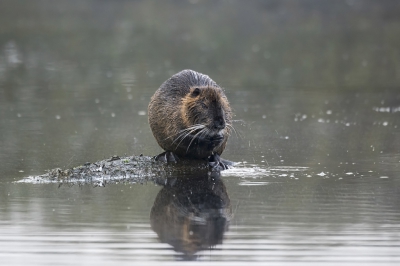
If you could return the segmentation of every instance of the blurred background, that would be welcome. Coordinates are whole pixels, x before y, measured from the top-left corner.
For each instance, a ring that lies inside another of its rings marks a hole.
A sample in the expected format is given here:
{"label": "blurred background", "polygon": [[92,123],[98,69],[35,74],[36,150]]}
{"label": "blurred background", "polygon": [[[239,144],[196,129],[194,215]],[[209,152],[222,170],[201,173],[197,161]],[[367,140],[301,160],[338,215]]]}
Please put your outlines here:
{"label": "blurred background", "polygon": [[213,236],[222,243],[203,253],[202,258],[212,263],[222,260],[242,262],[247,261],[302,262],[306,265],[330,262],[398,264],[400,210],[400,1],[390,0],[304,0],[300,1],[282,0],[249,1],[219,0],[162,1],[0,0],[0,264],[30,265],[129,264],[133,260],[164,262],[177,259],[175,251],[150,229],[150,209],[165,189],[149,184],[113,184],[100,188],[90,185],[26,184],[12,183],[27,176],[44,174],[47,169],[72,167],[118,155],[156,155],[162,151],[153,137],[147,121],[147,106],[151,96],[163,82],[175,73],[188,68],[207,74],[224,88],[235,114],[235,127],[238,133],[231,136],[223,157],[243,164],[222,174],[219,185],[228,210],[232,210],[233,218],[226,221],[221,232],[208,231],[201,236]]}
{"label": "blurred background", "polygon": [[[326,106],[327,102],[334,104],[338,93],[345,96],[336,101],[339,109],[347,100],[350,108],[345,115],[335,118],[345,123],[357,112],[363,112],[359,106],[369,101],[368,109],[373,116],[372,108],[395,108],[399,105],[400,65],[400,3],[396,1],[349,0],[345,1],[196,1],[39,1],[3,0],[0,4],[0,142],[0,178],[39,174],[44,170],[56,167],[69,167],[88,161],[95,161],[112,155],[137,154],[154,155],[161,151],[154,140],[147,124],[147,105],[151,96],[162,82],[178,71],[188,68],[207,74],[226,90],[238,120],[243,120],[255,127],[265,122],[291,123],[296,116],[312,118],[335,107]],[[271,143],[288,136],[280,133],[270,140],[258,135],[270,136],[278,129],[267,125],[264,132],[246,131],[230,145],[234,159],[244,160],[247,154],[235,156],[237,148],[267,140]],[[356,100],[357,92],[374,94],[366,99]],[[257,151],[257,144],[252,145],[251,152]],[[262,146],[266,152],[271,146]],[[304,145],[309,148],[311,139]]]}

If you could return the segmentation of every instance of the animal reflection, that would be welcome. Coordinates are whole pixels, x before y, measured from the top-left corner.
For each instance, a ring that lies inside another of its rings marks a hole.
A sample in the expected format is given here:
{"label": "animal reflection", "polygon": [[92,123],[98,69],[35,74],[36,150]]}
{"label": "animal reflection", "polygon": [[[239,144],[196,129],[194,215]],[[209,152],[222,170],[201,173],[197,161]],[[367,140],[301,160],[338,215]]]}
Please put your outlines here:
{"label": "animal reflection", "polygon": [[167,243],[173,246],[174,250],[183,254],[185,259],[196,259],[195,252],[212,248],[218,244],[222,243],[224,234],[228,229],[229,224],[232,214],[230,200],[224,184],[220,178],[213,178],[206,174],[199,176],[169,178],[162,181],[164,186],[158,194],[153,205],[150,216],[152,229],[156,232],[161,242]]}

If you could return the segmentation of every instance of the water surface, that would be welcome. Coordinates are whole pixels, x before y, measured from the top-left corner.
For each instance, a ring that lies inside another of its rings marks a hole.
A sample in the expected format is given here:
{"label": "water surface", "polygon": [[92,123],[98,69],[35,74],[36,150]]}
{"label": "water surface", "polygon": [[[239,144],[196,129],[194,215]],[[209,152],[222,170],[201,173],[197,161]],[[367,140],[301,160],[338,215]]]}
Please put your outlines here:
{"label": "water surface", "polygon": [[[0,265],[100,265],[165,264],[176,265],[176,261],[198,260],[210,265],[277,264],[325,265],[330,264],[370,264],[397,265],[400,261],[400,94],[400,38],[399,3],[392,1],[303,1],[251,1],[188,2],[168,1],[156,4],[145,1],[126,2],[72,1],[1,1],[0,9]],[[221,173],[221,178],[211,178],[203,173],[187,176],[177,175],[162,183],[115,182],[98,188],[92,184],[64,184],[17,182],[28,176],[43,174],[47,169],[72,167],[118,155],[156,155],[161,151],[151,134],[147,121],[147,105],[151,96],[161,83],[171,75],[187,67],[205,73],[224,88],[235,114],[235,133],[231,137],[222,157],[240,163],[234,168]]]}

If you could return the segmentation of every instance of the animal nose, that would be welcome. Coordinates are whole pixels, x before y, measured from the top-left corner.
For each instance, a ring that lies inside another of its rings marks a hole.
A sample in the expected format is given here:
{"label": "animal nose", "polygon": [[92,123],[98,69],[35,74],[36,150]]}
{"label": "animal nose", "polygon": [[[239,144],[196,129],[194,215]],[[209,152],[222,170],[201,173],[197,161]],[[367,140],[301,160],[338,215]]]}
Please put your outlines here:
{"label": "animal nose", "polygon": [[221,130],[225,128],[225,121],[223,117],[219,116],[215,118],[214,125],[214,129],[219,130]]}

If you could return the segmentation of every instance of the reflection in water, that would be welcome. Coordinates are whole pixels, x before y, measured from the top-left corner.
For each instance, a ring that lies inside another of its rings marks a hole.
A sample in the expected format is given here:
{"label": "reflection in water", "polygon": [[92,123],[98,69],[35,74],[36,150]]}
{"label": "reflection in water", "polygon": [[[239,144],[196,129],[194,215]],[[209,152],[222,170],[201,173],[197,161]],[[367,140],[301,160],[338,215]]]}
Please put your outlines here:
{"label": "reflection in water", "polygon": [[230,200],[223,182],[219,177],[214,178],[207,175],[197,175],[199,176],[169,178],[163,182],[164,187],[159,192],[154,202],[150,216],[152,229],[156,232],[161,242],[167,243],[173,246],[175,250],[184,254],[184,259],[196,259],[194,254],[198,251],[207,249],[222,243],[224,232],[228,230],[229,223],[232,215],[231,209]]}
{"label": "reflection in water", "polygon": [[[209,251],[198,251],[221,241],[223,233],[229,223],[223,244],[212,251],[212,256],[197,258],[209,261],[208,265],[262,265],[271,262],[284,265],[369,264],[399,265],[400,227],[400,111],[400,1],[351,0],[345,1],[157,1],[68,1],[42,1],[0,0],[0,265],[7,265],[69,265],[126,265],[163,264],[178,253],[192,259]],[[43,174],[46,169],[66,169],[113,156],[154,155],[161,152],[149,129],[146,109],[151,96],[164,80],[186,67],[212,75],[216,82],[223,84],[237,119],[245,121],[243,126],[235,126],[242,138],[231,137],[223,157],[244,164],[222,174],[236,218],[229,222],[229,202],[220,179],[201,185],[205,178],[194,178],[188,183],[176,178],[175,185],[170,178],[156,200],[152,215],[154,233],[149,226],[149,212],[160,188],[123,181],[125,177],[110,177],[114,183],[101,188],[88,185],[57,188],[57,184],[8,183],[24,177]],[[176,252],[158,240],[175,245]]]}

